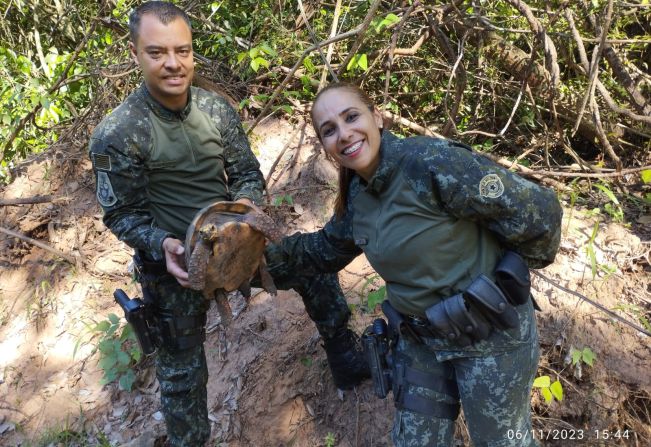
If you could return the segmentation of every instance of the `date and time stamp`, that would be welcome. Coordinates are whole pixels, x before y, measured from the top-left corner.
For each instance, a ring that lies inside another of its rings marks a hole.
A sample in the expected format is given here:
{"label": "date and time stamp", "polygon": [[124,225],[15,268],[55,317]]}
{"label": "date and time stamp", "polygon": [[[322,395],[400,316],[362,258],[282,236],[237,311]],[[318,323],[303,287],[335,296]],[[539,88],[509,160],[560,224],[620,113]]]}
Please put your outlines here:
{"label": "date and time stamp", "polygon": [[524,441],[534,439],[540,441],[568,441],[568,443],[572,441],[625,441],[636,438],[633,430],[625,429],[610,430],[604,429],[564,429],[545,429],[517,430],[508,430],[506,434],[508,440],[519,440]]}

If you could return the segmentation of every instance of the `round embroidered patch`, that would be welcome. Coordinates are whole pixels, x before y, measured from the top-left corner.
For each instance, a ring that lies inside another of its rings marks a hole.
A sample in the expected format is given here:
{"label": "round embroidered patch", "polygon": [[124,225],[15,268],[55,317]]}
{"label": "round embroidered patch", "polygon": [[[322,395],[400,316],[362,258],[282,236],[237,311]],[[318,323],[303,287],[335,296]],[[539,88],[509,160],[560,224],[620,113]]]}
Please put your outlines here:
{"label": "round embroidered patch", "polygon": [[481,179],[479,186],[479,192],[482,197],[491,198],[498,198],[503,194],[504,190],[504,186],[501,180],[498,175],[494,174],[488,174]]}
{"label": "round embroidered patch", "polygon": [[106,172],[101,171],[97,171],[97,192],[96,194],[98,201],[102,206],[107,207],[113,206],[117,201],[112,185],[108,176]]}

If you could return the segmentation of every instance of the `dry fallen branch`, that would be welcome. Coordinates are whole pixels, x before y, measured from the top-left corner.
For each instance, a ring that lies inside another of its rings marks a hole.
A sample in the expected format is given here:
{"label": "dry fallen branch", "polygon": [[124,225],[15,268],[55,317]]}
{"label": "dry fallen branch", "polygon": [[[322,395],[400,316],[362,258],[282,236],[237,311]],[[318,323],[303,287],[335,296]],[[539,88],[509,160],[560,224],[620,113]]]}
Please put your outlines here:
{"label": "dry fallen branch", "polygon": [[35,196],[26,198],[6,199],[0,200],[0,206],[11,206],[29,204],[45,203],[50,202],[54,200],[52,195],[46,195],[42,196]]}
{"label": "dry fallen branch", "polygon": [[[270,98],[265,105],[252,125],[246,130],[249,135],[251,132],[264,117],[266,113],[278,97],[303,61],[308,54],[317,49],[335,42],[347,39],[353,36],[364,33],[368,27],[377,7],[379,6],[380,0],[375,0],[367,15],[367,19],[359,26],[347,32],[321,42],[314,45],[308,48],[304,51],[290,71],[286,76],[278,87],[274,91]],[[348,62],[346,64],[341,66],[345,68]]]}
{"label": "dry fallen branch", "polygon": [[560,80],[560,69],[558,65],[555,45],[533,13],[530,7],[524,2],[520,0],[507,0],[505,1],[515,7],[526,18],[535,34],[543,45],[543,49],[545,54],[545,60],[547,69],[551,76],[551,86],[555,88]]}
{"label": "dry fallen branch", "polygon": [[341,64],[337,74],[341,76],[347,68],[349,63],[355,55],[357,51],[361,46],[363,42],[366,31],[370,25],[381,2],[380,0],[374,0],[369,9],[361,25],[356,28],[360,30],[355,34],[359,35],[349,51],[347,57]]}
{"label": "dry fallen branch", "polygon": [[0,227],[0,232],[8,235],[22,240],[43,249],[52,253],[64,259],[70,263],[74,265],[78,265],[78,259],[73,256],[69,255],[58,250],[46,244],[31,238],[27,236],[2,227]]}

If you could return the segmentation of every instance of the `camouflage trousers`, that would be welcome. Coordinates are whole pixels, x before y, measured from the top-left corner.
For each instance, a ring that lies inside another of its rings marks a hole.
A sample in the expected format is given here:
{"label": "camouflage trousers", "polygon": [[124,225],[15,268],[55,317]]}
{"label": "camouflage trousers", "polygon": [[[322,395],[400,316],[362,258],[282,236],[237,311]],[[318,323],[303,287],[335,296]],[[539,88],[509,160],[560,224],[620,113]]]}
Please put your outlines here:
{"label": "camouflage trousers", "polygon": [[[207,402],[207,387],[208,373],[203,343],[193,347],[181,350],[168,346],[162,346],[157,352],[156,371],[161,393],[161,407],[167,427],[168,444],[175,447],[198,447],[207,442],[210,436]],[[277,287],[282,290],[293,288],[302,296],[305,307],[321,335],[326,339],[342,327],[346,327],[350,313],[336,274],[329,274],[312,277],[274,278]],[[145,275],[141,280],[144,295],[151,300],[156,314],[176,317],[204,317],[212,301],[205,300],[201,293],[182,287],[171,275],[162,275],[153,277]]]}
{"label": "camouflage trousers", "polygon": [[[521,324],[517,328],[505,331],[496,331],[487,339],[466,348],[456,348],[444,340],[424,338],[424,344],[407,337],[400,337],[394,351],[395,361],[403,361],[412,368],[456,383],[470,437],[475,447],[526,446],[537,446],[536,440],[521,438],[531,433],[530,401],[532,385],[537,368],[539,353],[538,339],[532,305],[517,306]],[[396,409],[392,438],[396,447],[452,446],[456,421],[428,416],[404,409]],[[411,385],[405,391],[444,405],[454,405],[459,403],[456,398],[430,389]]]}

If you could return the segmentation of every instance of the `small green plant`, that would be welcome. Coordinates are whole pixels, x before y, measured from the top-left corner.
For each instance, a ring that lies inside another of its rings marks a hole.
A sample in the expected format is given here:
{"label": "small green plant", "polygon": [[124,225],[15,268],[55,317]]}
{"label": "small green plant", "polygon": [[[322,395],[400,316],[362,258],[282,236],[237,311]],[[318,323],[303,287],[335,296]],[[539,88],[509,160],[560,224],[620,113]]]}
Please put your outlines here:
{"label": "small green plant", "polygon": [[26,445],[34,447],[67,446],[65,447],[87,447],[91,446],[102,447],[111,447],[111,443],[103,431],[93,435],[84,430],[77,430],[72,428],[67,421],[62,427],[56,427],[50,428],[40,435],[38,439]]}
{"label": "small green plant", "polygon": [[357,54],[351,58],[347,66],[347,71],[353,71],[357,69],[364,71],[368,70],[368,61],[367,56],[364,52],[363,54]]}
{"label": "small green plant", "polygon": [[593,185],[598,189],[611,201],[607,203],[604,206],[605,211],[609,214],[614,221],[620,223],[624,222],[624,214],[623,209],[619,201],[612,191],[607,185],[602,183]]}
{"label": "small green plant", "polygon": [[373,275],[366,279],[364,284],[361,290],[361,295],[366,298],[366,305],[367,311],[372,312],[378,304],[379,304],[385,299],[386,295],[386,287],[384,284],[375,290],[366,291],[372,286],[375,286],[375,281],[379,279],[379,275]]}
{"label": "small green plant", "polygon": [[52,286],[48,279],[44,279],[40,281],[39,286],[35,289],[33,294],[27,305],[27,312],[28,318],[36,323],[37,329],[41,324],[46,319],[49,312],[54,312],[56,309],[56,301],[54,296],[50,293]]}
{"label": "small green plant", "polygon": [[606,264],[599,263],[596,257],[596,253],[594,249],[594,244],[599,228],[599,221],[597,220],[594,225],[591,235],[586,245],[586,252],[590,261],[592,277],[594,279],[596,278],[599,271],[605,273],[604,281],[608,279],[612,274],[616,272],[617,267]]}
{"label": "small green plant", "polygon": [[382,18],[377,18],[372,21],[371,25],[377,33],[381,32],[383,28],[388,28],[400,21],[400,18],[396,15],[390,12],[386,17]]}
{"label": "small green plant", "polygon": [[276,197],[273,202],[273,206],[277,206],[276,207],[280,206],[284,203],[285,203],[291,207],[294,203],[293,197],[291,195],[287,194],[288,195],[281,195]]}
{"label": "small green plant", "polygon": [[326,447],[334,447],[336,440],[334,433],[330,432],[329,431],[324,440],[325,446]]}
{"label": "small green plant", "polygon": [[570,350],[570,354],[572,361],[572,365],[577,366],[581,362],[586,364],[591,367],[592,367],[595,360],[596,360],[596,356],[592,350],[588,347],[583,348],[582,350],[576,349],[573,346]]}
{"label": "small green plant", "polygon": [[309,368],[313,363],[313,361],[311,357],[304,357],[300,359],[300,361],[304,366]]}
{"label": "small green plant", "polygon": [[549,404],[555,399],[560,402],[563,398],[563,388],[561,383],[557,380],[552,383],[550,376],[544,375],[546,376],[539,376],[534,380],[533,387],[540,389],[541,393],[547,404]]}
{"label": "small green plant", "polygon": [[651,324],[648,318],[645,313],[644,309],[636,305],[623,304],[619,304],[612,309],[617,310],[630,311],[647,331],[651,332]]}
{"label": "small green plant", "polygon": [[[92,334],[91,340],[98,339],[92,353],[99,351],[99,366],[104,371],[104,375],[100,382],[102,385],[117,381],[121,389],[131,391],[136,377],[133,367],[141,358],[142,354],[131,325],[127,324],[122,327],[120,318],[112,313],[104,320],[87,326],[87,330]],[[81,342],[79,339],[73,353],[74,357]]]}
{"label": "small green plant", "polygon": [[242,52],[238,54],[237,59],[238,64],[249,57],[250,60],[249,65],[254,72],[257,72],[261,66],[268,68],[271,62],[266,58],[276,58],[278,53],[266,43],[262,43],[261,45],[253,47],[247,51]]}

